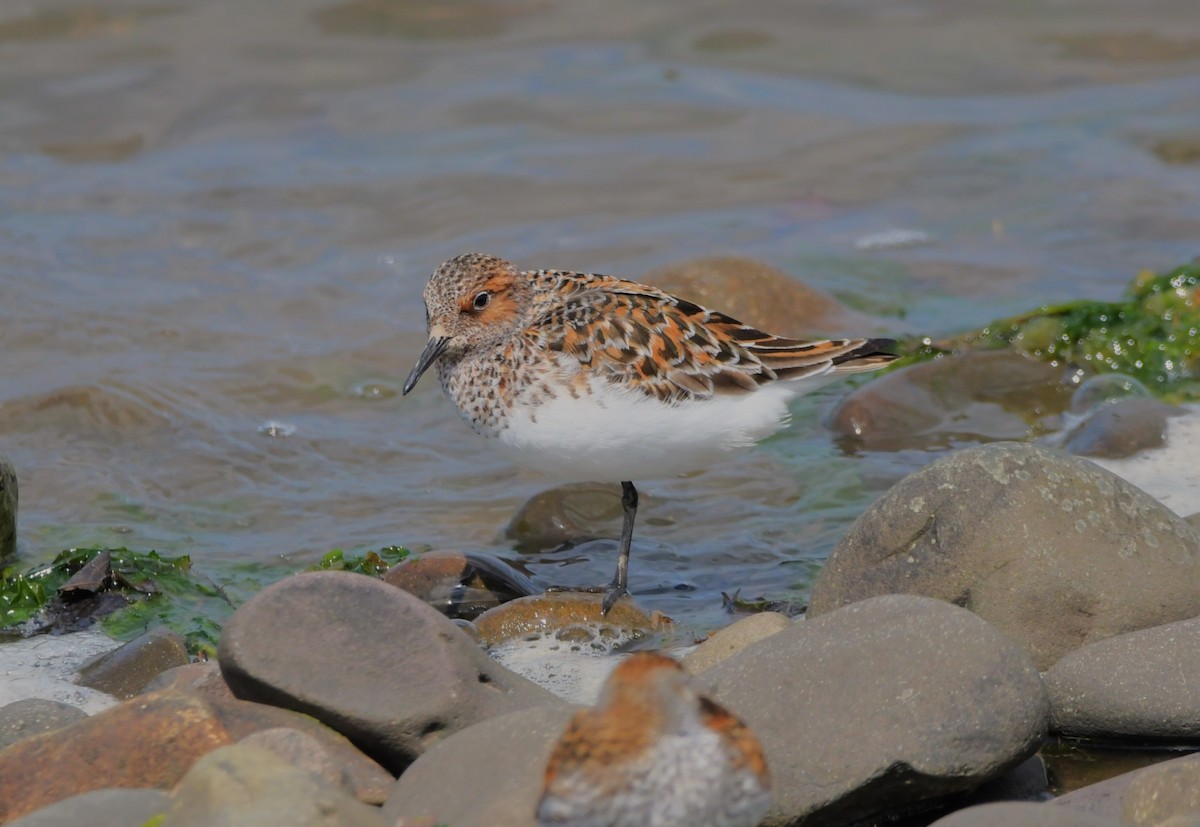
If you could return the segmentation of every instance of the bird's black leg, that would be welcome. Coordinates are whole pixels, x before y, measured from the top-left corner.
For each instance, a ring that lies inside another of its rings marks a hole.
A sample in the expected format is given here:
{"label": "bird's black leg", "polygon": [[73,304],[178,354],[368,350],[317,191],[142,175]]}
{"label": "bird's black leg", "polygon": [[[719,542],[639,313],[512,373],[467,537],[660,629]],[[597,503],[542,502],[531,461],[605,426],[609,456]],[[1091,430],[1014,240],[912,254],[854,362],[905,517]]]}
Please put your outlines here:
{"label": "bird's black leg", "polygon": [[591,587],[583,586],[550,586],[546,592],[559,592],[566,591],[596,593],[604,593],[601,608],[602,615],[606,615],[620,598],[627,594],[627,578],[633,528],[638,504],[638,493],[632,482],[624,481],[622,487],[623,528],[620,540],[616,573],[613,580],[608,585]]}
{"label": "bird's black leg", "polygon": [[638,504],[638,492],[631,481],[622,481],[623,528],[619,544],[619,550],[616,573],[602,603],[602,614],[606,614],[619,599],[627,593],[628,567],[634,523]]}

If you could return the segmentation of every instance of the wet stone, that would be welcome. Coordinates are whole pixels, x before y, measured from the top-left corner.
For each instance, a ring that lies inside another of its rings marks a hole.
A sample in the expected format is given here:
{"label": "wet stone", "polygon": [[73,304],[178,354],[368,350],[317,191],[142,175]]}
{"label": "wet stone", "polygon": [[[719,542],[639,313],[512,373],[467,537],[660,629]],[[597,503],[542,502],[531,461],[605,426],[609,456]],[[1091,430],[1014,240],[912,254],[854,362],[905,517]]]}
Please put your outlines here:
{"label": "wet stone", "polygon": [[495,663],[451,621],[413,595],[375,579],[345,572],[317,572],[295,575],[267,587],[244,604],[227,623],[219,645],[219,660],[225,680],[238,697],[292,709],[312,716],[337,730],[395,774],[436,742],[469,725],[497,714],[555,701],[553,695]]}
{"label": "wet stone", "polygon": [[184,639],[179,634],[163,629],[149,632],[123,645],[114,651],[101,655],[80,668],[76,683],[110,694],[121,699],[131,698],[157,676],[168,669],[188,664],[190,660]]}
{"label": "wet stone", "polygon": [[10,461],[0,453],[0,563],[16,554],[16,534],[18,499],[18,485],[15,471]]}
{"label": "wet stone", "polygon": [[49,805],[9,823],[7,827],[75,827],[80,824],[89,827],[130,827],[143,824],[166,810],[170,798],[165,791],[157,789],[141,789],[109,788],[84,793]]}
{"label": "wet stone", "polygon": [[1116,459],[1129,456],[1143,450],[1163,447],[1166,443],[1167,421],[1170,416],[1179,414],[1179,409],[1154,399],[1128,399],[1098,408],[1084,421],[1071,430],[1062,446],[1073,455]]}
{"label": "wet stone", "polygon": [[472,619],[485,611],[515,598],[533,594],[539,591],[528,576],[501,560],[480,553],[451,551],[433,551],[403,561],[384,574],[382,580],[415,595],[448,617]]}
{"label": "wet stone", "polygon": [[597,483],[571,483],[540,492],[525,502],[510,521],[504,532],[504,537],[513,543],[515,548],[524,553],[554,550],[574,546],[593,539],[611,536],[618,531],[622,521],[621,490],[620,485]]}
{"label": "wet stone", "polygon": [[0,749],[28,737],[51,731],[70,724],[87,717],[86,713],[72,705],[52,700],[37,698],[28,698],[0,707]]}
{"label": "wet stone", "polygon": [[560,630],[568,630],[569,639],[587,642],[596,638],[612,640],[649,635],[655,628],[655,620],[643,611],[627,596],[618,601],[607,615],[601,615],[599,608],[604,595],[564,591],[523,598],[489,611],[476,619],[475,624],[484,645],[490,647],[509,641],[556,635]]}
{"label": "wet stone", "polygon": [[968,351],[960,354],[900,368],[861,386],[846,395],[830,417],[829,426],[843,440],[868,449],[891,450],[943,448],[957,443],[1022,439],[1059,428],[1060,417],[1070,403],[1071,389],[1062,383],[1062,370],[1011,351]]}
{"label": "wet stone", "polygon": [[1088,814],[1105,819],[1110,823],[1132,824],[1137,822],[1125,819],[1142,818],[1148,815],[1156,791],[1163,791],[1166,801],[1179,801],[1171,789],[1178,780],[1186,780],[1196,789],[1200,789],[1200,754],[1193,754],[1165,761],[1131,771],[1070,792],[1054,800],[1051,806]]}
{"label": "wet stone", "polygon": [[1142,490],[1086,460],[1027,444],[995,444],[957,451],[902,479],[855,521],[827,560],[814,585],[809,611],[810,619],[857,600],[888,593],[922,594],[967,607],[1021,643],[1043,670],[1074,649],[1114,635],[1200,615],[1200,533]]}
{"label": "wet stone", "polygon": [[1039,675],[1025,652],[1004,634],[972,613],[941,601],[908,595],[886,595],[857,602],[819,617],[809,617],[757,642],[697,676],[697,683],[744,720],[762,741],[773,777],[774,803],[764,823],[767,827],[850,823],[890,812],[939,807],[946,796],[964,793],[1018,765],[1037,751],[1045,731],[1049,705]]}
{"label": "wet stone", "polygon": [[1053,730],[1072,737],[1096,740],[1172,741],[1189,744],[1200,742],[1200,617],[1115,636],[1077,649],[1054,664],[1044,675],[1052,705],[1051,724]]}

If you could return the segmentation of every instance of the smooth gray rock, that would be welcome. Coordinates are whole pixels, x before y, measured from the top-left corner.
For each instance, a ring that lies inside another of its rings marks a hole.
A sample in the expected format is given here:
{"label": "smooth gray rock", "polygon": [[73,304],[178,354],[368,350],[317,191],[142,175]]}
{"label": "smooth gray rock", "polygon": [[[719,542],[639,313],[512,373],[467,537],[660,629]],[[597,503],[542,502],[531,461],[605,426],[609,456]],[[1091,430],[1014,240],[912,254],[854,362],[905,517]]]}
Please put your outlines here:
{"label": "smooth gray rock", "polygon": [[1073,649],[1114,635],[1200,615],[1200,535],[1197,530],[1136,487],[1084,459],[1026,444],[998,443],[955,452],[904,478],[858,518],[835,549],[814,584],[809,612],[814,617],[856,600],[885,593],[920,593],[969,608],[1024,645],[1043,671]]}
{"label": "smooth gray rock", "polygon": [[392,772],[398,774],[429,746],[459,730],[490,717],[523,708],[559,702],[554,695],[495,663],[451,621],[411,594],[370,577],[344,572],[320,572],[295,575],[269,586],[245,603],[226,624],[219,646],[219,660],[225,680],[237,697],[292,709],[309,714],[343,734]]}
{"label": "smooth gray rock", "polygon": [[1157,827],[1161,825],[1200,825],[1200,762],[1187,762],[1169,762],[1148,768],[1137,775],[1126,790],[1122,808],[1122,822],[1133,827]]}
{"label": "smooth gray rock", "polygon": [[1194,742],[1200,738],[1200,617],[1111,637],[1076,650],[1058,661],[1044,676],[1051,701],[1051,729],[1065,735],[1096,739],[1158,739]]}
{"label": "smooth gray rock", "polygon": [[934,599],[906,595],[889,595],[862,601],[821,617],[810,617],[743,650],[696,677],[697,684],[745,721],[762,741],[773,778],[774,804],[765,826],[847,823],[883,812],[920,805],[946,795],[967,791],[1021,763],[1039,748],[1046,726],[1048,703],[1039,675],[1023,649],[973,613]]}
{"label": "smooth gray rock", "polygon": [[1167,417],[1180,413],[1179,409],[1155,399],[1136,398],[1123,400],[1103,406],[1072,430],[1067,437],[1063,447],[1073,455],[1110,458],[1126,457],[1143,450],[1162,447],[1166,443]]}
{"label": "smooth gray rock", "polygon": [[342,765],[323,743],[311,734],[287,727],[278,727],[255,732],[241,739],[239,744],[267,749],[290,763],[319,777],[334,786],[351,788]]}
{"label": "smooth gray rock", "polygon": [[28,698],[0,707],[0,749],[25,738],[63,727],[88,716],[81,710],[68,704],[52,700],[36,698]]}
{"label": "smooth gray rock", "polygon": [[957,811],[934,822],[930,827],[1118,827],[1120,822],[1065,808],[1056,808],[1043,803],[1019,802],[999,802],[973,807]]}
{"label": "smooth gray rock", "polygon": [[271,751],[260,747],[237,744],[215,750],[197,761],[173,792],[161,827],[238,827],[242,825],[287,825],[293,827],[392,827],[376,808],[365,804],[321,778],[295,766]]}
{"label": "smooth gray rock", "polygon": [[528,709],[493,718],[454,734],[426,752],[400,777],[382,812],[389,821],[401,817],[463,827],[536,827],[535,810],[541,795],[546,765],[552,750],[575,710],[565,704]]}
{"label": "smooth gray rock", "polygon": [[[1191,754],[1125,773],[1065,794],[1051,802],[1051,806],[1074,810],[1117,822],[1121,821],[1130,791],[1134,789],[1134,784],[1144,777],[1159,775],[1163,780],[1174,776],[1177,767],[1184,766],[1188,767],[1180,777],[1196,779],[1200,772],[1200,754]],[[1148,784],[1142,791],[1151,791],[1156,784]]]}
{"label": "smooth gray rock", "polygon": [[167,809],[169,798],[165,791],[157,789],[108,788],[80,794],[52,804],[8,823],[8,827],[78,827],[83,824],[89,827],[135,827],[162,813]]}
{"label": "smooth gray rock", "polygon": [[190,660],[183,636],[166,629],[158,629],[146,633],[114,650],[99,656],[81,667],[75,683],[102,691],[121,699],[130,699],[160,674],[169,669],[188,664]]}
{"label": "smooth gray rock", "polygon": [[713,633],[695,649],[687,653],[680,661],[687,671],[696,674],[714,666],[737,652],[761,640],[785,629],[795,621],[780,612],[763,612],[744,617],[728,626]]}
{"label": "smooth gray rock", "polygon": [[13,466],[4,456],[0,454],[0,563],[16,553],[16,532],[18,501],[18,489],[17,478]]}

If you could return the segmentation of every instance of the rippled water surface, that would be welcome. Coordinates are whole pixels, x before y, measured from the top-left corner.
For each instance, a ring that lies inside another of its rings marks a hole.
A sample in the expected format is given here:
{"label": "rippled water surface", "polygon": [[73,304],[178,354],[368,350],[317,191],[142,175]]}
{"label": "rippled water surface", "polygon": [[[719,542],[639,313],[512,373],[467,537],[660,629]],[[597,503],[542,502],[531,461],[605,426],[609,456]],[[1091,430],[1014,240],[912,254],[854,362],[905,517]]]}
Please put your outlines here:
{"label": "rippled water surface", "polygon": [[[517,556],[500,532],[518,506],[546,484],[487,453],[428,380],[406,399],[396,392],[424,340],[420,286],[441,259],[470,250],[498,253],[527,266],[588,269],[635,277],[651,267],[709,254],[739,254],[771,263],[906,332],[944,333],[1060,298],[1115,296],[1138,269],[1164,269],[1200,253],[1200,20],[1193,0],[1024,2],[576,2],[565,0],[297,0],[293,2],[74,1],[0,4],[0,447],[22,479],[21,553],[32,562],[70,545],[103,544],[186,552],[208,573],[247,559],[289,571],[334,547],[464,548]],[[646,485],[631,575],[644,604],[700,624],[721,619],[719,590],[802,598],[816,566],[865,503],[928,455],[840,453],[820,423],[845,384],[796,402],[794,427],[723,467]],[[578,550],[529,556],[530,571],[547,582],[598,581],[608,577],[615,543],[601,539]],[[897,228],[926,233],[928,242],[904,248],[860,243]]]}

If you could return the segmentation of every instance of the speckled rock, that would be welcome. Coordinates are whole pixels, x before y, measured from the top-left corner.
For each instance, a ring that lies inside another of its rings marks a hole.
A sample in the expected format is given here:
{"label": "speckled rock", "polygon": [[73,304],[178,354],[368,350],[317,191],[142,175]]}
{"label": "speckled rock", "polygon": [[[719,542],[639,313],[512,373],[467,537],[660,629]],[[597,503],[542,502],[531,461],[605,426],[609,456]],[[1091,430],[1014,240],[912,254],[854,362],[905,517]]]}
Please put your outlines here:
{"label": "speckled rock", "polygon": [[1172,823],[1181,827],[1200,824],[1200,762],[1172,762],[1154,766],[1138,774],[1130,783],[1123,798],[1122,821],[1134,827],[1152,827]]}
{"label": "speckled rock", "polygon": [[1179,409],[1154,399],[1126,399],[1113,404],[1101,406],[1088,418],[1073,429],[1066,439],[1063,447],[1073,455],[1107,458],[1122,458],[1147,449],[1159,448],[1166,444],[1167,418],[1179,413]]}
{"label": "speckled rock", "polygon": [[239,744],[217,750],[198,760],[173,793],[161,827],[212,827],[216,825],[287,825],[293,827],[390,827],[377,808],[364,804],[321,778],[295,766],[268,749]]}
{"label": "speckled rock", "polygon": [[432,551],[404,560],[384,574],[382,580],[415,595],[448,617],[472,619],[485,611],[515,598],[540,592],[528,576],[502,560],[478,553],[453,551]]}
{"label": "speckled rock", "polygon": [[820,617],[810,617],[750,646],[696,677],[699,684],[740,717],[760,736],[772,774],[775,801],[765,826],[848,823],[891,810],[929,804],[946,795],[967,791],[1021,763],[1039,748],[1046,726],[1049,704],[1036,669],[1020,647],[974,614],[938,600],[906,595],[890,595],[865,600]]}
{"label": "speckled rock", "polygon": [[0,707],[0,750],[22,739],[57,729],[87,717],[83,711],[72,705],[52,700],[37,698],[28,698]]}
{"label": "speckled rock", "polygon": [[843,440],[869,449],[886,450],[943,448],[956,443],[1012,439],[1023,440],[1036,432],[1058,429],[1062,413],[1070,403],[1071,389],[1062,382],[1062,370],[1011,351],[968,351],[961,354],[903,367],[867,382],[845,396],[829,417],[829,428]]}
{"label": "speckled rock", "polygon": [[1044,803],[1016,802],[1001,802],[972,807],[957,811],[934,822],[930,827],[1118,827],[1119,822],[1072,810],[1052,807]]}
{"label": "speckled rock", "polygon": [[17,478],[13,466],[4,456],[0,454],[0,563],[16,553],[16,535],[18,500],[18,489]]}
{"label": "speckled rock", "polygon": [[452,735],[421,756],[399,779],[383,810],[386,818],[427,818],[436,823],[465,827],[536,827],[535,810],[541,794],[545,769],[550,753],[575,710],[565,704],[524,710],[488,720]]}
{"label": "speckled rock", "polygon": [[815,617],[857,600],[885,593],[925,594],[969,608],[1024,645],[1042,670],[1078,647],[1121,633],[1200,615],[1200,533],[1138,488],[1085,460],[1028,444],[995,444],[957,451],[902,479],[856,520],[830,556],[814,585],[808,614]]}
{"label": "speckled rock", "polygon": [[153,679],[165,670],[187,664],[189,660],[185,641],[179,634],[165,629],[158,629],[142,635],[111,652],[101,655],[80,668],[76,682],[122,699],[133,697]]}
{"label": "speckled rock", "polygon": [[320,572],[295,575],[267,587],[244,604],[226,624],[219,646],[219,662],[226,681],[237,696],[304,712],[333,727],[394,773],[398,773],[428,747],[456,731],[491,716],[557,701],[552,694],[496,664],[448,618],[411,594],[372,578],[345,572]]}
{"label": "speckled rock", "polygon": [[49,805],[9,823],[7,827],[78,827],[83,824],[89,827],[135,827],[164,812],[170,800],[166,791],[155,789],[107,788],[84,793]]}
{"label": "speckled rock", "polygon": [[822,334],[855,334],[896,332],[895,320],[888,327],[876,319],[846,307],[835,299],[770,265],[748,258],[724,256],[712,256],[669,265],[646,272],[639,280],[725,314],[770,333],[804,338]]}
{"label": "speckled rock", "polygon": [[526,553],[558,549],[601,537],[613,536],[620,528],[622,518],[621,489],[618,484],[590,483],[570,483],[539,492],[522,504],[505,529],[504,536],[520,551]]}
{"label": "speckled rock", "polygon": [[745,617],[724,628],[713,633],[695,649],[683,657],[681,662],[685,669],[694,674],[716,665],[730,656],[756,642],[788,627],[793,621],[785,615],[777,612],[763,612]]}
{"label": "speckled rock", "polygon": [[1051,702],[1051,729],[1069,736],[1096,739],[1171,740],[1193,743],[1200,739],[1200,617],[1112,637],[1070,652],[1046,672],[1045,679]]}

